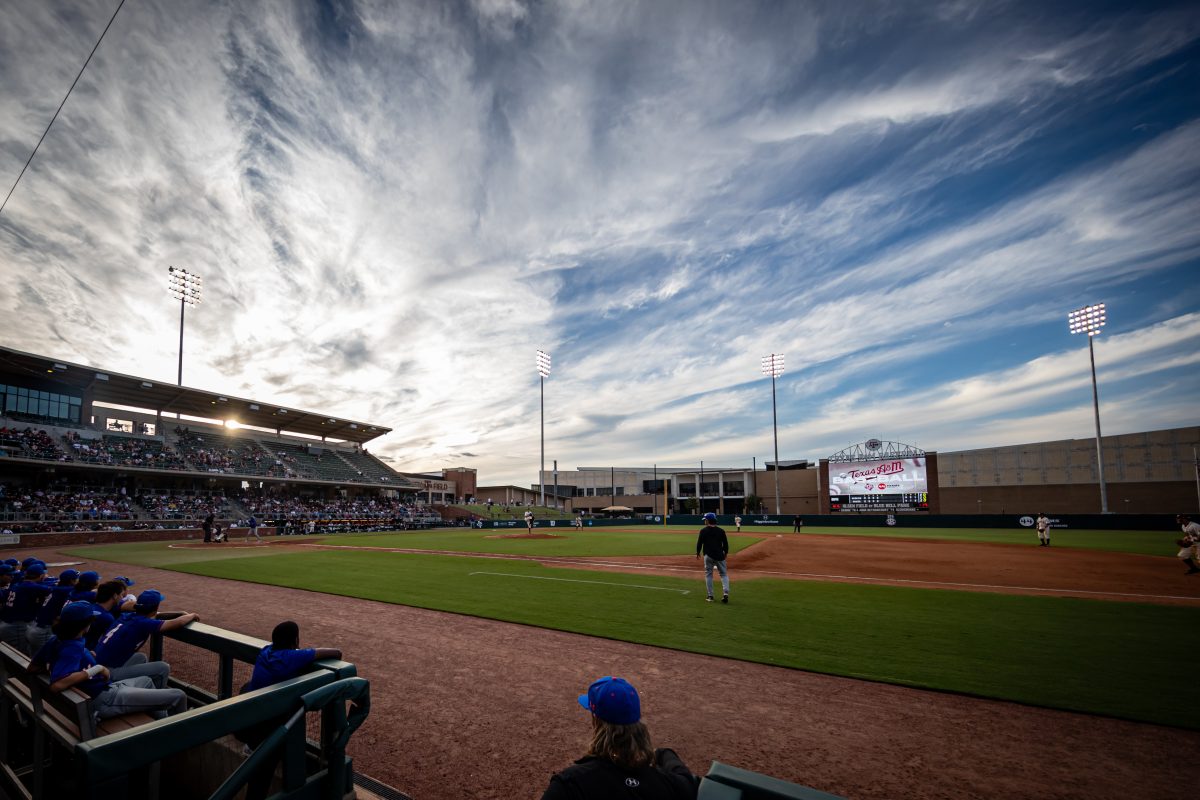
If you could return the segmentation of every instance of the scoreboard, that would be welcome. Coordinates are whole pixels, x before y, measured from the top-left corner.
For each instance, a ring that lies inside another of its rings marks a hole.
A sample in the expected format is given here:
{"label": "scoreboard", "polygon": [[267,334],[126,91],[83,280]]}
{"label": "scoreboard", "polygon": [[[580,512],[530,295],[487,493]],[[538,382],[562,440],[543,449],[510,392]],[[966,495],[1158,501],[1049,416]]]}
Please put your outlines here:
{"label": "scoreboard", "polygon": [[828,463],[828,480],[830,507],[831,512],[874,512],[929,511],[929,499],[925,457],[910,458],[892,458],[844,463]]}

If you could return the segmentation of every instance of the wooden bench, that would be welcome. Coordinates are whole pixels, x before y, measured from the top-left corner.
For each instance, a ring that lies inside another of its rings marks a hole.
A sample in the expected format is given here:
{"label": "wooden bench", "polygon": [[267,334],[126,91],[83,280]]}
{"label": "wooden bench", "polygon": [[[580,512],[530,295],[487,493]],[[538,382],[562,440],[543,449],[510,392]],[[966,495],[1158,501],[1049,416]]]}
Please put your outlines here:
{"label": "wooden bench", "polygon": [[[153,717],[143,713],[130,714],[106,719],[97,723],[94,718],[92,699],[81,691],[72,688],[59,692],[52,692],[47,674],[29,674],[30,658],[6,643],[0,644],[0,765],[11,787],[22,787],[21,777],[32,776],[32,792],[24,792],[27,798],[41,795],[45,780],[45,768],[51,745],[70,751],[81,742],[131,729],[152,721]],[[17,732],[12,729],[13,709],[24,718],[30,731],[26,740],[31,759],[27,764],[16,764]]]}

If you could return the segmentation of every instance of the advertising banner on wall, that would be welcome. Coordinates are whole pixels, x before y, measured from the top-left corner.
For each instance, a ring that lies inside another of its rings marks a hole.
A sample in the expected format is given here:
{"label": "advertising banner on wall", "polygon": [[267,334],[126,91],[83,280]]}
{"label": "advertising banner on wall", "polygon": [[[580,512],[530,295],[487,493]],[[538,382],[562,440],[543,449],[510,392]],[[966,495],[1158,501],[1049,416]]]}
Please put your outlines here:
{"label": "advertising banner on wall", "polygon": [[831,511],[927,511],[929,507],[926,462],[924,457],[896,458],[828,464],[828,482]]}

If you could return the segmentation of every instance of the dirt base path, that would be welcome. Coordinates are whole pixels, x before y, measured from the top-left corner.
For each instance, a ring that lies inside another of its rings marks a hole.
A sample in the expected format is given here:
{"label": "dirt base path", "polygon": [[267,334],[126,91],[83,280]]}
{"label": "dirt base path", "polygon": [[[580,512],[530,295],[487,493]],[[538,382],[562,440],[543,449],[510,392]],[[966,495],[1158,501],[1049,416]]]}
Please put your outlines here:
{"label": "dirt base path", "polygon": [[[853,798],[1191,798],[1200,782],[1200,733],[802,672],[400,606],[104,562],[87,563],[105,575],[126,574],[167,594],[166,609],[198,611],[206,622],[266,639],[275,623],[288,618],[300,621],[304,645],[341,647],[372,685],[372,714],[350,743],[357,769],[420,799],[539,797],[550,775],[583,753],[589,722],[574,700],[594,677],[615,673],[631,679],[643,696],[645,718],[658,746],[673,746],[694,771],[702,774],[715,759]],[[168,641],[166,657],[180,678],[213,687],[217,660]],[[70,560],[45,551],[46,560]]]}

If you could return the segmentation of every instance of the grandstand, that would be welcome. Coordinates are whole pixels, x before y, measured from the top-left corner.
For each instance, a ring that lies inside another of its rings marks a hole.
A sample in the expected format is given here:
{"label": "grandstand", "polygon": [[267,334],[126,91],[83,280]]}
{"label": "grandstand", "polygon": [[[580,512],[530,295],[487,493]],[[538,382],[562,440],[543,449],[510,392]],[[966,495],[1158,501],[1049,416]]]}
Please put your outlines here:
{"label": "grandstand", "polygon": [[174,528],[203,519],[210,510],[233,523],[255,514],[272,524],[279,509],[279,524],[318,520],[334,530],[385,526],[426,527],[440,520],[425,505],[454,499],[452,484],[432,492],[429,480],[399,473],[365,450],[366,444],[390,431],[383,426],[193,388],[176,386],[0,347],[0,521],[12,531]]}

